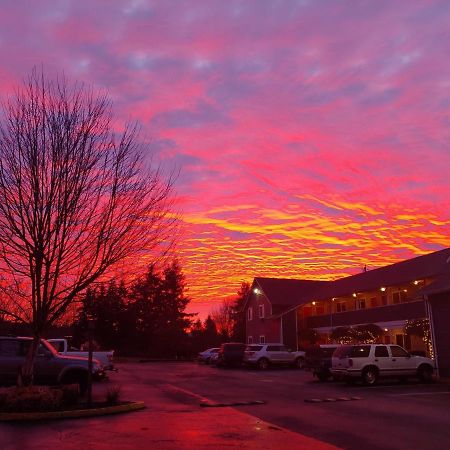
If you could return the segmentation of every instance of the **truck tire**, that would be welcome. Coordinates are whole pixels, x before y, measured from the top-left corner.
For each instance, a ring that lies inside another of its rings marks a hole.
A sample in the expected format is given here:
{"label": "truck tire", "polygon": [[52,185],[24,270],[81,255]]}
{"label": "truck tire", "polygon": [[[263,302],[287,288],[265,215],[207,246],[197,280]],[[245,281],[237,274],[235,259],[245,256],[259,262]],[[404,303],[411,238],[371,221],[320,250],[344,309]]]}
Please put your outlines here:
{"label": "truck tire", "polygon": [[302,357],[298,357],[297,359],[296,357],[295,363],[295,367],[298,369],[302,369],[304,366],[304,358]]}
{"label": "truck tire", "polygon": [[266,358],[262,358],[258,360],[257,365],[260,370],[266,370],[268,369],[270,364],[269,365],[269,360]]}
{"label": "truck tire", "polygon": [[322,382],[326,382],[328,380],[329,376],[327,373],[323,372],[319,372],[316,374],[319,381]]}
{"label": "truck tire", "polygon": [[426,364],[421,364],[423,365],[419,366],[417,374],[420,381],[424,383],[429,383],[432,381],[433,377],[433,369],[430,365]]}
{"label": "truck tire", "polygon": [[377,368],[373,366],[369,366],[363,370],[362,376],[364,384],[369,385],[367,386],[372,386],[376,384],[378,380],[378,370]]}

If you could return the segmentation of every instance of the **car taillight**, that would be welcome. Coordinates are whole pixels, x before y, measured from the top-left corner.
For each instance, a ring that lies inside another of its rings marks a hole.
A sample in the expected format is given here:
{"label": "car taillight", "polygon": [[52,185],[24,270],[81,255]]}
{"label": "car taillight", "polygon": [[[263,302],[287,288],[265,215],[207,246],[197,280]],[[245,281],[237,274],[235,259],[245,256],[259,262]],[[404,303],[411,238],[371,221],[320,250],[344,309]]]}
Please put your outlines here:
{"label": "car taillight", "polygon": [[113,360],[113,355],[111,354],[107,354],[107,358],[109,362],[112,362]]}
{"label": "car taillight", "polygon": [[353,366],[353,360],[352,359],[348,359],[348,366],[351,367]]}

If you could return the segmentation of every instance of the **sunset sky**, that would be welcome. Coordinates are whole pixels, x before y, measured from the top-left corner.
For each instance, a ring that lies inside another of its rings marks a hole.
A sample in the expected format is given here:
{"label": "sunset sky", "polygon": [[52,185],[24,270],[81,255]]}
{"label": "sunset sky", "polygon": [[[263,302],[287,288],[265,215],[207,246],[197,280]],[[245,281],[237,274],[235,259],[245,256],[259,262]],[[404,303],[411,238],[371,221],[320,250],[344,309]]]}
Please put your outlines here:
{"label": "sunset sky", "polygon": [[182,234],[177,248],[192,300],[189,310],[204,316],[217,304],[235,294],[243,280],[251,282],[254,276],[318,279],[327,280],[359,272],[365,264],[370,269],[450,246],[450,1],[269,0],[147,1],[78,0],[44,1],[0,0],[0,95],[5,97],[36,66],[42,66],[49,77],[64,72],[69,79],[84,82],[109,93],[119,122],[138,120],[151,150],[167,169],[181,169],[176,185],[177,206],[182,213]]}

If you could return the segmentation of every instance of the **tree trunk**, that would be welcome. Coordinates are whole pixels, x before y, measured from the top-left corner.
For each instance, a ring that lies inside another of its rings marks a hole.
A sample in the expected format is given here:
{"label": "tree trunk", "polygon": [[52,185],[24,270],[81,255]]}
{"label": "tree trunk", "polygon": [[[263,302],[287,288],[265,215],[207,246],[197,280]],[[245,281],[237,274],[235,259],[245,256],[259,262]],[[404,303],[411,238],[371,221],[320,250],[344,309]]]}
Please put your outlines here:
{"label": "tree trunk", "polygon": [[35,358],[40,342],[40,336],[34,336],[30,346],[27,353],[24,363],[21,367],[19,371],[18,378],[17,382],[18,386],[29,386],[33,384],[34,366],[34,362]]}

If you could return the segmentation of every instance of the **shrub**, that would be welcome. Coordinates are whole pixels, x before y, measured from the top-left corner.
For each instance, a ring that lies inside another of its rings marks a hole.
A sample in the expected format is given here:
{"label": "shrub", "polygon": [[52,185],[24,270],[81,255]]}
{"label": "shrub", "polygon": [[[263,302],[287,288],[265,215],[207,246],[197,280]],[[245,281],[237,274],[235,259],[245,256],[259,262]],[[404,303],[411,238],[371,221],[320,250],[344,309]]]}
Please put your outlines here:
{"label": "shrub", "polygon": [[70,407],[75,405],[78,403],[80,396],[80,392],[79,385],[77,384],[67,384],[57,388],[61,391],[62,395],[62,406],[66,407]]}
{"label": "shrub", "polygon": [[43,386],[30,386],[26,387],[15,387],[6,389],[6,395],[2,395],[3,401],[2,410],[9,412],[24,412],[57,410],[61,408],[63,396],[61,390]]}

